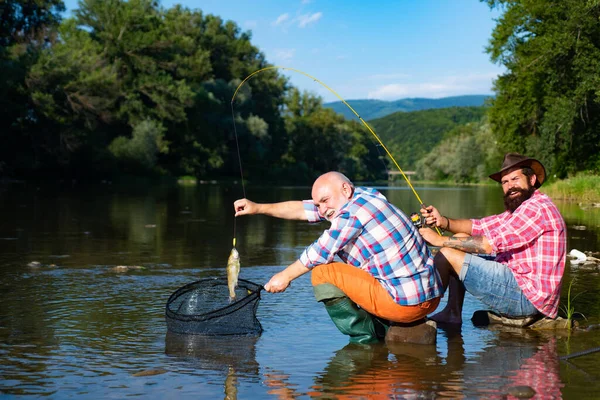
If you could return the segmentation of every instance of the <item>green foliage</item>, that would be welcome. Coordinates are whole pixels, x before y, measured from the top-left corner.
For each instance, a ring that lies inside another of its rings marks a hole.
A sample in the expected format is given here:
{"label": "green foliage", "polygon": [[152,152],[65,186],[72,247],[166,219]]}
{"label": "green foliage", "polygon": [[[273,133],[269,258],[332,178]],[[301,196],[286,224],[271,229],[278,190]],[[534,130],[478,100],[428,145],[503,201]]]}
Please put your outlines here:
{"label": "green foliage", "polygon": [[62,1],[58,0],[33,1],[13,0],[1,0],[0,9],[0,85],[0,153],[0,174],[17,174],[34,166],[40,166],[42,162],[39,152],[42,143],[35,138],[38,133],[36,113],[35,108],[31,103],[25,82],[28,72],[36,62],[41,51],[56,40],[56,29],[61,19],[60,13],[65,9]]}
{"label": "green foliage", "polygon": [[580,202],[586,202],[593,203],[600,202],[600,175],[595,175],[584,172],[580,172],[573,176],[566,178],[566,179],[553,182],[544,185],[541,190],[554,199],[559,199],[576,200]]}
{"label": "green foliage", "polygon": [[572,298],[571,297],[571,290],[575,279],[572,279],[569,285],[567,296],[567,305],[561,305],[560,308],[563,312],[568,322],[568,325],[571,326],[570,323],[575,315],[579,315],[586,318],[582,313],[574,311],[576,310],[572,302],[582,293],[579,293]]}
{"label": "green foliage", "polygon": [[[483,106],[485,102],[490,96],[482,95],[466,95],[462,96],[456,96],[437,99],[417,98],[409,98],[392,101],[374,100],[348,100],[347,103],[358,112],[359,115],[365,120],[378,119],[397,112],[409,112],[430,109],[457,107],[472,107]],[[334,101],[336,102],[325,103],[324,106],[332,109],[336,112],[342,115],[347,119],[352,120],[356,120],[356,116],[342,101]]]}
{"label": "green foliage", "polygon": [[444,139],[417,163],[417,176],[426,180],[446,180],[461,183],[470,183],[488,180],[488,176],[495,171],[501,163],[502,157],[497,151],[494,138],[489,123],[484,119],[480,121],[459,126],[447,133]]}
{"label": "green foliage", "polygon": [[483,107],[453,107],[444,109],[435,109],[405,113],[396,113],[380,119],[368,121],[371,126],[404,170],[414,169],[418,160],[426,155],[442,140],[447,133],[457,126],[480,120],[486,111]]}
{"label": "green foliage", "polygon": [[1,9],[0,30],[0,47],[1,51],[15,44],[20,43],[30,46],[42,46],[46,43],[50,43],[53,38],[53,29],[61,20],[60,13],[65,10],[63,1],[59,0],[30,1],[18,0],[3,0]]}
{"label": "green foliage", "polygon": [[160,123],[150,120],[145,120],[136,125],[133,130],[133,134],[130,139],[120,136],[114,139],[109,147],[110,152],[120,161],[127,166],[131,166],[135,172],[138,169],[151,171],[156,167],[157,155],[160,153],[168,153],[168,143],[164,139],[165,128]]}
{"label": "green foliage", "polygon": [[[321,99],[306,92],[301,93],[293,87],[287,96],[285,118],[286,130],[289,137],[289,144],[286,152],[283,156],[284,168],[289,178],[305,181],[310,181],[316,176],[331,170],[337,170],[357,180],[365,180],[381,178],[385,167],[382,163],[374,145],[367,140],[369,134],[363,126],[353,121],[347,121],[340,115],[331,110],[321,107]],[[376,164],[377,168],[368,168]],[[370,152],[369,148],[376,150]]]}
{"label": "green foliage", "polygon": [[498,137],[498,145],[502,151],[516,151],[535,156],[543,162],[548,170],[563,177],[572,172],[587,169],[598,171],[600,166],[600,42],[600,4],[596,1],[566,0],[548,2],[544,0],[487,0],[490,7],[499,7],[505,11],[494,30],[487,50],[494,61],[505,66],[507,70],[495,83],[496,97],[491,101],[490,120]]}

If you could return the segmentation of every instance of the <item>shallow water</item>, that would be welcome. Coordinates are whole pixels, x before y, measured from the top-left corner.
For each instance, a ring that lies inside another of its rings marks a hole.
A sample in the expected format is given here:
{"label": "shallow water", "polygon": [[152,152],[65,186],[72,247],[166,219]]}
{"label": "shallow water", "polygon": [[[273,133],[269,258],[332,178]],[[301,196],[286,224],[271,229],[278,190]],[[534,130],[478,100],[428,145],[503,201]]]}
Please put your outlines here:
{"label": "shallow water", "polygon": [[[484,307],[467,294],[462,330],[438,330],[437,346],[353,346],[334,327],[322,306],[314,301],[308,275],[300,278],[283,294],[262,293],[257,315],[265,331],[258,337],[209,337],[168,334],[164,315],[167,298],[180,286],[207,277],[223,277],[234,233],[233,201],[240,196],[240,186],[199,185],[195,187],[119,188],[109,185],[89,187],[28,187],[15,185],[0,189],[0,393],[7,398],[30,395],[58,398],[200,398],[332,398],[336,397],[501,398],[523,384],[536,390],[538,398],[593,398],[600,389],[600,352],[561,361],[558,357],[600,346],[600,331],[557,333],[493,327],[475,328],[469,319],[473,312]],[[261,284],[297,258],[303,248],[314,240],[326,226],[254,216],[237,219],[235,236],[242,260],[241,278]],[[453,188],[416,187],[422,199],[454,217],[478,217],[502,210],[499,188],[482,187]],[[600,251],[600,208],[558,203],[569,228],[569,250]],[[575,310],[586,315],[583,325],[599,324],[600,298],[597,294],[600,277],[597,269],[567,263],[566,282],[576,279],[571,290]],[[309,188],[246,186],[249,198],[258,201],[277,201],[309,197]],[[418,210],[418,203],[404,186],[381,189],[390,200],[408,213]],[[563,305],[566,301],[568,285],[563,285]]]}

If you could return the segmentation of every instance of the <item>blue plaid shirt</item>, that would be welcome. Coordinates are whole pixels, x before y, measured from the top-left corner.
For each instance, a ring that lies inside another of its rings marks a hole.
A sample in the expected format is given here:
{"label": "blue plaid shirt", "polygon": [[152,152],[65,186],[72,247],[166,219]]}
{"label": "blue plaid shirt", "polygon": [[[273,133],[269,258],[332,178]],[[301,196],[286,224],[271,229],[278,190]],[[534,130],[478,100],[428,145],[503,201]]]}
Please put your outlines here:
{"label": "blue plaid shirt", "polygon": [[[333,262],[335,255],[339,256],[343,262],[360,268],[368,272],[379,281],[399,305],[415,305],[442,296],[442,286],[440,277],[433,265],[433,258],[424,240],[407,216],[390,202],[380,193],[374,189],[357,187],[351,199],[341,209],[337,217],[332,220],[331,225],[315,242],[304,250],[299,259],[308,268]],[[307,221],[312,222],[319,222],[323,220],[312,200],[303,201]]]}

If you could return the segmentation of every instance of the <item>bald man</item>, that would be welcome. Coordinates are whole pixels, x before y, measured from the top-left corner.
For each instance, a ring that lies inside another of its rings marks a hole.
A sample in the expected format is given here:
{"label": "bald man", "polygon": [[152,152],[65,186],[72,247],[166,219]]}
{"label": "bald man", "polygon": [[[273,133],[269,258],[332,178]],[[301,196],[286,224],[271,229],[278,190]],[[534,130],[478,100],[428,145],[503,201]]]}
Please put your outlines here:
{"label": "bald man", "polygon": [[[350,337],[350,342],[371,343],[383,339],[390,322],[408,323],[420,320],[435,310],[443,293],[441,279],[433,264],[433,258],[425,242],[408,217],[375,189],[354,186],[348,178],[339,172],[332,171],[322,175],[314,182],[312,189],[312,200],[257,204],[245,198],[234,202],[235,216],[262,214],[284,219],[314,222],[328,221],[332,224],[318,239],[304,250],[299,259],[282,271],[274,275],[265,286],[266,290],[273,293],[286,291],[292,280],[312,270],[312,283],[316,299],[323,302],[328,313],[339,330]],[[336,255],[344,262],[334,262]]]}

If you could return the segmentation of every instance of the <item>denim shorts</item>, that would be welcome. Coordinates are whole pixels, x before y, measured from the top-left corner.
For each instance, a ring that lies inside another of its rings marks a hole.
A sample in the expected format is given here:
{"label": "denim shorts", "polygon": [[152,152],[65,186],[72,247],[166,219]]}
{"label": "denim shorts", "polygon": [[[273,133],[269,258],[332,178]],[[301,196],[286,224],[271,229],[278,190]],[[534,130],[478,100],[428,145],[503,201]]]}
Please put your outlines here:
{"label": "denim shorts", "polygon": [[459,277],[468,292],[487,306],[493,311],[507,317],[524,317],[538,314],[539,312],[526,297],[517,283],[511,270],[505,265],[497,262],[485,256],[478,256],[467,253],[465,257]]}

